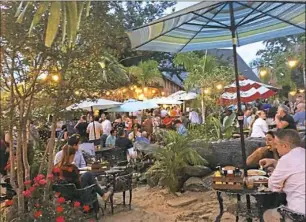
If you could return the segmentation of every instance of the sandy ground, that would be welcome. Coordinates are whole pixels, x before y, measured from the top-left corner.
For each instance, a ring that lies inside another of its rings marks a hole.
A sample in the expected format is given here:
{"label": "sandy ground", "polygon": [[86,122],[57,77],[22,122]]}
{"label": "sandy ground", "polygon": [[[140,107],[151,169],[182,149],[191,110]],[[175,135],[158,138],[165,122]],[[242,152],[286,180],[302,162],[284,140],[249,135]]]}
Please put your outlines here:
{"label": "sandy ground", "polygon": [[[128,206],[120,205],[122,202],[122,194],[120,193],[115,194],[114,203],[119,205],[116,205],[114,211],[114,215],[110,215],[110,207],[108,206],[105,212],[105,216],[99,221],[112,222],[173,222],[203,222],[214,221],[219,212],[219,207],[216,195],[213,191],[201,192],[187,192],[178,195],[170,194],[167,190],[163,189],[144,187],[140,187],[133,190],[132,210],[129,210]],[[225,196],[224,201],[225,211],[221,221],[228,222],[235,221],[235,216],[226,211],[228,206],[232,206],[236,201]],[[173,205],[186,201],[187,200],[193,200],[194,202],[184,206],[169,206],[169,203]],[[244,221],[242,218],[238,221]]]}

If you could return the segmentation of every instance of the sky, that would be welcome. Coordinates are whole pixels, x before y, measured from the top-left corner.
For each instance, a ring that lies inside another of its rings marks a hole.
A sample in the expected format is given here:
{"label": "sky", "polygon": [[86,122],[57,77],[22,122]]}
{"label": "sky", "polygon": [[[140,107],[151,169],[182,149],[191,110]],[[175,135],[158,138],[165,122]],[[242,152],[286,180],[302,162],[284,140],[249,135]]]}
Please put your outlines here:
{"label": "sky", "polygon": [[[264,49],[264,44],[261,42],[256,42],[258,43],[254,43],[238,47],[237,50],[238,53],[247,64],[249,65],[249,64],[252,60],[256,58],[256,54],[258,50],[263,49]],[[190,6],[199,2],[200,1],[187,1],[185,2],[178,2],[175,6],[176,11],[178,11],[185,8]],[[171,13],[171,9],[168,9],[167,12],[168,13],[170,14]]]}

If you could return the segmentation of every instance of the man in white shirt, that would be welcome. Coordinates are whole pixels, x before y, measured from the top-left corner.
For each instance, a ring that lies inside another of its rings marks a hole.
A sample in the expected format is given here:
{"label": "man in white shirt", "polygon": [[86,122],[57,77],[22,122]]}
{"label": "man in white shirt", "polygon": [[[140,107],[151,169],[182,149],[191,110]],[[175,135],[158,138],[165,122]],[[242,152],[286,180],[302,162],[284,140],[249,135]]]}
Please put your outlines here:
{"label": "man in white shirt", "polygon": [[200,121],[198,113],[194,110],[192,110],[189,114],[189,119],[191,124],[200,124]]}
{"label": "man in white shirt", "polygon": [[[281,157],[278,161],[273,159],[264,159],[260,160],[259,164],[265,168],[270,167],[275,167],[274,171],[269,179],[268,185],[272,192],[284,192],[286,195],[287,205],[286,207],[290,210],[305,215],[305,204],[306,200],[305,183],[305,149],[301,147],[301,140],[297,131],[290,129],[286,130],[281,130],[276,133],[275,142],[276,147],[278,152]],[[276,209],[267,210],[264,214],[264,221],[271,222],[281,221],[281,216]],[[285,218],[285,221],[292,221],[291,219]]]}
{"label": "man in white shirt", "polygon": [[101,136],[103,131],[102,126],[98,121],[99,121],[99,117],[95,117],[93,121],[88,125],[87,129],[87,133],[89,133],[89,141],[94,140],[100,139]]}
{"label": "man in white shirt", "polygon": [[103,133],[104,134],[108,136],[110,135],[110,131],[112,130],[112,126],[110,120],[109,121],[109,116],[107,115],[106,114],[105,119],[102,123],[102,127]]}

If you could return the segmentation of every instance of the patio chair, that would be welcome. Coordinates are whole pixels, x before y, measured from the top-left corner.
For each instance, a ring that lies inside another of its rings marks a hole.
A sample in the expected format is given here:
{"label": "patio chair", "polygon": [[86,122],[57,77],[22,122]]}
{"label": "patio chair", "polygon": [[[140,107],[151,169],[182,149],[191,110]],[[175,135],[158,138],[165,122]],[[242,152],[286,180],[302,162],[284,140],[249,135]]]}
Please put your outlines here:
{"label": "patio chair", "polygon": [[99,212],[100,208],[103,216],[104,214],[103,210],[99,205],[96,191],[95,190],[95,184],[89,186],[81,189],[77,189],[75,185],[76,184],[69,183],[65,183],[67,184],[55,184],[52,186],[53,190],[60,193],[61,197],[63,197],[67,200],[69,200],[73,202],[75,201],[79,201],[82,205],[87,205],[92,209],[96,219],[98,220],[99,218]]}
{"label": "patio chair", "polygon": [[306,217],[305,214],[303,214],[296,212],[292,210],[291,210],[283,205],[278,208],[277,207],[277,211],[281,214],[282,218],[281,221],[284,222],[287,220],[285,219],[290,219],[295,222],[304,222],[306,221]]}
{"label": "patio chair", "polygon": [[[125,207],[126,203],[126,191],[129,191],[129,208],[131,211],[132,193],[132,173],[123,172],[117,176],[116,176],[111,179],[110,178],[110,183],[112,183],[114,188],[113,193],[113,194],[122,192],[123,196],[123,204]],[[113,214],[114,209],[113,204],[114,204],[113,199],[113,195],[110,196],[111,213]],[[106,207],[106,202],[105,204],[105,209]]]}

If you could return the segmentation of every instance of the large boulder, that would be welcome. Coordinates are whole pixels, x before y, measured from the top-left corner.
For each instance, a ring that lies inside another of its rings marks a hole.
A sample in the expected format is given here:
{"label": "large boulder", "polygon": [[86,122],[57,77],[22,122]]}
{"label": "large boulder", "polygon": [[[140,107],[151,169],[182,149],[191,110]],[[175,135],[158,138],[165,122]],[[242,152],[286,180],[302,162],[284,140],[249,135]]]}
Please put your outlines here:
{"label": "large boulder", "polygon": [[197,165],[199,166],[188,166],[183,169],[184,174],[189,177],[202,177],[206,176],[212,172],[210,168],[205,166],[201,166]]}
{"label": "large boulder", "polygon": [[193,192],[207,191],[207,189],[204,185],[203,180],[202,182],[201,178],[195,177],[190,177],[184,184],[183,189],[186,191],[195,191]]}
{"label": "large boulder", "polygon": [[[221,140],[212,142],[198,139],[199,140],[194,140],[189,142],[188,146],[194,148],[202,157],[208,161],[210,168],[214,168],[219,165],[224,166],[229,165],[233,165],[239,167],[243,166],[242,160],[242,156],[240,139]],[[245,143],[246,155],[249,156],[256,148],[261,147],[265,145],[264,139],[256,138],[246,138]]]}

